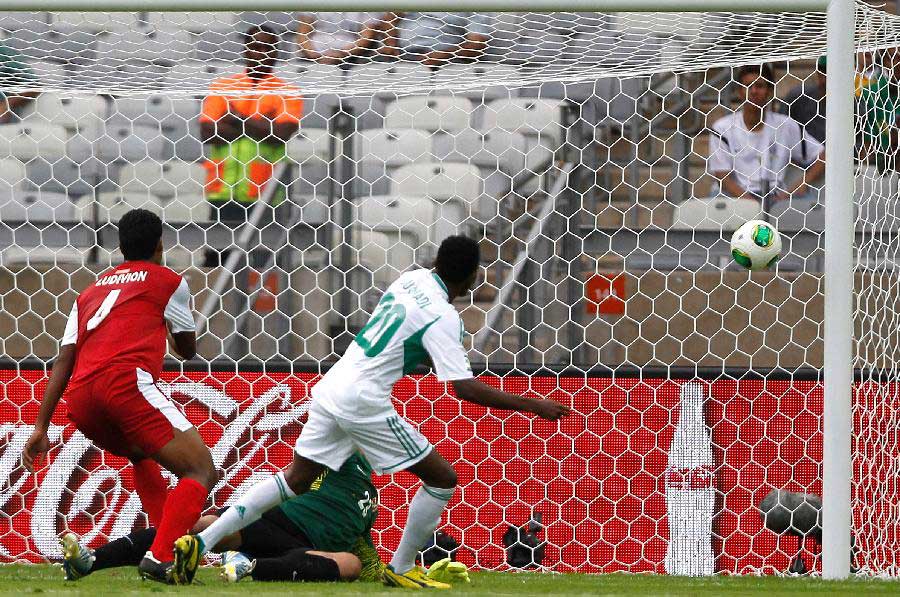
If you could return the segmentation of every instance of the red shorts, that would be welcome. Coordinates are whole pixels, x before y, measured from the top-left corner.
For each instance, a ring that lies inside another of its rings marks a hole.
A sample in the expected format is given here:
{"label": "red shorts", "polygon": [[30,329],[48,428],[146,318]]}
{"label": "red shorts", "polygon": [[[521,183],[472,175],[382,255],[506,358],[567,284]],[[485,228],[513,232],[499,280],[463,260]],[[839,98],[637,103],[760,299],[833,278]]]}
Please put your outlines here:
{"label": "red shorts", "polygon": [[119,369],[106,372],[88,382],[67,390],[65,394],[69,418],[81,432],[97,446],[119,456],[132,457],[138,451],[148,456],[156,453],[174,437],[174,429],[185,431],[192,427],[177,406],[168,399],[155,384],[150,374],[140,369]]}

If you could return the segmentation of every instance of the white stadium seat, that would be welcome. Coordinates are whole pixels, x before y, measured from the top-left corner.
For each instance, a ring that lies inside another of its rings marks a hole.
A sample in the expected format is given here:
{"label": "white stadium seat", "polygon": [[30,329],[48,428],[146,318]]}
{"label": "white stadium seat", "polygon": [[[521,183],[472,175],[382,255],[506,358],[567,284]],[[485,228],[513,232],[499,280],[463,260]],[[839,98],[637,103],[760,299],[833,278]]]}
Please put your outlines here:
{"label": "white stadium seat", "polygon": [[150,210],[158,215],[163,216],[163,206],[160,199],[149,193],[125,193],[116,191],[112,192],[99,193],[97,197],[98,208],[98,219],[101,226],[106,223],[117,223],[124,214],[132,209],[139,208]]}
{"label": "white stadium seat", "polygon": [[132,193],[150,192],[158,197],[168,199],[185,195],[203,195],[207,173],[202,164],[182,162],[177,160],[162,162],[151,160],[144,160],[134,163],[129,163],[123,166],[119,174],[119,183],[123,192]]}
{"label": "white stadium seat", "polygon": [[5,222],[16,221],[41,222],[72,222],[76,220],[74,203],[64,194],[35,191],[30,192],[16,192],[11,199],[0,206],[0,219]]}
{"label": "white stadium seat", "polygon": [[48,123],[62,126],[71,131],[77,131],[82,134],[90,135],[101,129],[107,113],[107,106],[105,101],[102,97],[94,95],[88,96],[66,96],[53,92],[44,92],[34,101],[34,111],[26,117],[25,122],[35,121],[39,123]]}
{"label": "white stadium seat", "polygon": [[223,61],[179,61],[168,71],[163,84],[165,89],[183,89],[188,88],[193,89],[200,88],[207,89],[217,78],[238,74],[242,69],[234,63]]}
{"label": "white stadium seat", "polygon": [[97,61],[102,64],[112,64],[130,61],[173,63],[183,60],[191,54],[193,47],[189,32],[182,30],[162,30],[143,28],[137,28],[130,30],[113,31],[100,38],[97,44]]}
{"label": "white stadium seat", "polygon": [[102,162],[109,163],[120,161],[132,163],[148,158],[158,160],[162,157],[165,140],[159,128],[137,125],[133,126],[108,126],[94,144],[94,156]]}
{"label": "white stadium seat", "polygon": [[748,220],[762,218],[762,207],[759,202],[751,199],[735,198],[721,196],[707,199],[699,198],[689,199],[677,206],[674,213],[672,230],[695,230],[732,231]]}
{"label": "white stadium seat", "polygon": [[564,104],[562,101],[533,98],[517,98],[496,100],[488,104],[484,111],[481,130],[488,132],[498,129],[513,132],[518,132],[529,137],[535,137],[551,141],[554,147],[558,147],[563,141],[563,129],[561,125],[561,110]]}
{"label": "white stadium seat", "polygon": [[336,65],[329,65],[305,61],[286,62],[276,67],[275,74],[286,82],[299,88],[304,93],[311,89],[326,88],[333,90],[343,84],[345,74],[345,70]]}
{"label": "white stadium seat", "polygon": [[446,237],[458,233],[465,216],[458,203],[452,202],[443,205],[422,196],[414,197],[390,196],[373,196],[363,198],[356,203],[356,220],[362,227],[386,234],[412,248],[428,243],[433,250]]}
{"label": "white stadium seat", "polygon": [[330,136],[328,131],[324,129],[308,128],[301,127],[296,134],[287,142],[287,156],[292,160],[300,164],[312,161],[318,161],[327,162],[329,158],[330,146]]}
{"label": "white stadium seat", "polygon": [[422,163],[408,165],[398,169],[394,174],[391,190],[392,195],[428,197],[437,202],[454,200],[467,204],[471,204],[478,200],[481,195],[482,182],[478,168],[472,164],[450,163]]}
{"label": "white stadium seat", "polygon": [[47,124],[33,121],[0,126],[0,159],[12,157],[25,162],[38,158],[51,162],[61,159],[65,155],[65,151],[68,135],[64,127],[59,125]]}
{"label": "white stadium seat", "polygon": [[384,128],[394,129],[409,128],[426,130],[432,132],[440,131],[451,132],[457,132],[469,128],[472,105],[468,99],[462,97],[446,96],[413,96],[403,97],[388,105],[385,119]]}
{"label": "white stadium seat", "polygon": [[358,195],[380,195],[388,192],[393,172],[398,168],[411,163],[431,162],[431,135],[425,131],[413,129],[373,129],[362,131],[354,136],[354,159],[359,164],[358,171],[359,180]]}

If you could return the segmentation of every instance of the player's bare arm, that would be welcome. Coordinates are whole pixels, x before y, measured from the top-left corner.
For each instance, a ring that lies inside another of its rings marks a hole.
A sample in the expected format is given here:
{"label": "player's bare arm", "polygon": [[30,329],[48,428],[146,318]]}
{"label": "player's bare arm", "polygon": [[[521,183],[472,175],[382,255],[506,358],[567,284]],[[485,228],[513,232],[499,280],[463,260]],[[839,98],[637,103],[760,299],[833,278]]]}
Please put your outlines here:
{"label": "player's bare arm", "polygon": [[70,379],[74,367],[76,351],[73,343],[61,347],[58,357],[54,363],[49,381],[44,393],[33,433],[25,444],[22,455],[22,461],[28,472],[33,472],[35,463],[42,453],[46,452],[49,448],[47,433],[51,419]]}
{"label": "player's bare arm", "polygon": [[543,419],[552,420],[558,420],[570,412],[570,407],[549,399],[540,400],[508,393],[472,378],[470,379],[456,380],[452,382],[456,394],[462,400],[491,408],[505,409],[532,413]]}

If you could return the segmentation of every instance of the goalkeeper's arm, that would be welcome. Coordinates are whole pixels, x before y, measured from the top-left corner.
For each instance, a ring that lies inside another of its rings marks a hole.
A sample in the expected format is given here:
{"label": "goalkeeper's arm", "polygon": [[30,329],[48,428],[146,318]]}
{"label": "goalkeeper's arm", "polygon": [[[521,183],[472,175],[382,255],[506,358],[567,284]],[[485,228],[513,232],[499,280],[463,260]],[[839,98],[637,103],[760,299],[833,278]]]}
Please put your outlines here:
{"label": "goalkeeper's arm", "polygon": [[525,412],[529,412],[548,420],[558,420],[570,412],[569,407],[549,399],[540,400],[516,395],[494,388],[473,378],[452,381],[455,392],[460,399],[487,407]]}

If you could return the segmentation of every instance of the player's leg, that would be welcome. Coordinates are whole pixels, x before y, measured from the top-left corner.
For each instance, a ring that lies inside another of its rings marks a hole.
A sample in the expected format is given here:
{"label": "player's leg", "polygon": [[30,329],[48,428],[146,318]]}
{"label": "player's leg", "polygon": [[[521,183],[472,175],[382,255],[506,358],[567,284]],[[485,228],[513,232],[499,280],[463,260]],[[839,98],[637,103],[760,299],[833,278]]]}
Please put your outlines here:
{"label": "player's leg", "polygon": [[441,516],[455,491],[457,479],[454,469],[436,450],[432,450],[425,458],[405,470],[414,474],[422,480],[423,484],[418,490],[410,504],[407,521],[399,544],[390,563],[391,569],[398,574],[405,574],[414,568],[416,555],[433,537]]}
{"label": "player's leg", "polygon": [[189,567],[194,560],[192,554],[198,554],[197,560],[225,537],[246,527],[260,518],[264,512],[298,495],[294,488],[303,493],[321,473],[325,466],[337,471],[355,449],[353,443],[330,414],[313,402],[309,411],[309,417],[297,441],[293,462],[288,468],[253,486],[223,513],[213,524],[197,535],[187,535],[176,541],[176,573],[184,575],[192,572],[178,570],[184,561]]}
{"label": "player's leg", "polygon": [[457,481],[456,474],[452,467],[431,445],[426,438],[392,410],[378,417],[346,425],[348,432],[376,470],[382,473],[392,473],[406,470],[417,475],[424,482],[410,504],[408,518],[400,543],[390,565],[384,570],[383,579],[386,584],[408,588],[450,588],[450,585],[433,581],[415,566],[415,555],[432,538],[442,513],[454,493]]}
{"label": "player's leg", "polygon": [[[178,477],[180,482],[168,493],[157,534],[151,546],[149,553],[156,562],[164,565],[175,560],[173,549],[174,541],[189,531],[199,518],[209,492],[217,480],[217,476],[210,453],[196,429],[192,427],[186,431],[175,431],[174,437],[161,449],[152,455],[153,459]],[[188,583],[193,579],[180,575],[177,566],[172,571],[175,581],[180,584]]]}
{"label": "player's leg", "polygon": [[360,560],[353,554],[346,552],[324,552],[312,550],[305,548],[298,548],[275,558],[259,558],[250,573],[253,579],[259,581],[296,581],[319,582],[336,581],[340,580],[351,581],[359,577],[361,566]]}
{"label": "player's leg", "polygon": [[136,531],[107,543],[93,550],[84,545],[74,533],[66,533],[60,540],[61,548],[63,555],[63,566],[67,580],[76,580],[99,570],[117,567],[138,565],[150,547],[156,534],[156,528],[149,528]]}
{"label": "player's leg", "polygon": [[144,510],[148,517],[150,527],[157,528],[160,524],[163,510],[168,491],[168,481],[162,476],[161,467],[157,462],[149,458],[136,459],[132,460],[135,489],[139,496]]}

